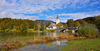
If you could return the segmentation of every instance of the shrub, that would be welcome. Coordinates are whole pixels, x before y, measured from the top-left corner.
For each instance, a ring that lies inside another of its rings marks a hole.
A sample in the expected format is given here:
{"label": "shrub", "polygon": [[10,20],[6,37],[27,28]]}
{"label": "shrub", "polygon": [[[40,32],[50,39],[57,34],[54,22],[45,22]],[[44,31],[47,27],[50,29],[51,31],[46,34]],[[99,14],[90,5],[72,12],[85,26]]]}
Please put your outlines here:
{"label": "shrub", "polygon": [[28,29],[28,32],[34,32],[34,29]]}
{"label": "shrub", "polygon": [[10,30],[9,29],[5,29],[5,32],[9,32]]}
{"label": "shrub", "polygon": [[16,49],[22,47],[26,45],[26,43],[21,41],[9,41],[1,45],[0,46],[0,51],[10,51],[10,49]]}
{"label": "shrub", "polygon": [[81,28],[79,28],[78,33],[80,36],[92,37],[96,37],[98,34],[98,30],[92,26],[85,26]]}
{"label": "shrub", "polygon": [[0,30],[0,33],[4,32],[4,30]]}

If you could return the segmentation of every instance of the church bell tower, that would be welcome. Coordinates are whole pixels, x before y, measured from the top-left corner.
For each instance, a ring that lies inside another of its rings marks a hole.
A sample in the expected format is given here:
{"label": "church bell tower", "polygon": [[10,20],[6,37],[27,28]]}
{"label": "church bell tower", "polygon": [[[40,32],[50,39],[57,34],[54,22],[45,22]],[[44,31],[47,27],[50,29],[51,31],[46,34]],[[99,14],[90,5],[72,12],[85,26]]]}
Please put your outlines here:
{"label": "church bell tower", "polygon": [[56,23],[57,25],[59,22],[59,18],[57,14]]}

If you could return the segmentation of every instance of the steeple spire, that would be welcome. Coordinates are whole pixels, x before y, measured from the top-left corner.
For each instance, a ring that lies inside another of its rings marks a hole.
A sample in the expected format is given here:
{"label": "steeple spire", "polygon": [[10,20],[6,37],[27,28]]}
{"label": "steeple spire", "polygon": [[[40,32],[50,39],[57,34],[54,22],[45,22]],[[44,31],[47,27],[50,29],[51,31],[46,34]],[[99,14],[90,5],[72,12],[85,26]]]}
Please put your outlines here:
{"label": "steeple spire", "polygon": [[57,25],[59,22],[59,18],[57,14],[56,23]]}
{"label": "steeple spire", "polygon": [[57,20],[59,18],[57,14]]}

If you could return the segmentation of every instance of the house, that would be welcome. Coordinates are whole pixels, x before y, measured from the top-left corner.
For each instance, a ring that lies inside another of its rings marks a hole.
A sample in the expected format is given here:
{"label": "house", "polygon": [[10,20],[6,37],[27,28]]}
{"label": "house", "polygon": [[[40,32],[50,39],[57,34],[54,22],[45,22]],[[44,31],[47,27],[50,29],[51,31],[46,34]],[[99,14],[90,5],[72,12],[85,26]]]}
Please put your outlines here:
{"label": "house", "polygon": [[55,23],[52,23],[45,29],[49,30],[53,29],[57,29],[57,27]]}

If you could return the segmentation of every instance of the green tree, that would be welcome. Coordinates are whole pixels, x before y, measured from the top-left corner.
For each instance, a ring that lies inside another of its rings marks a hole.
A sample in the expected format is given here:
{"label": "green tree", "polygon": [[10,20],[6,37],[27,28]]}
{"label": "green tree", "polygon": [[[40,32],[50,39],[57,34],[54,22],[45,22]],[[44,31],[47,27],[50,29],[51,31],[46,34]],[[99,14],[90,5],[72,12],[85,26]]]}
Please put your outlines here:
{"label": "green tree", "polygon": [[40,30],[43,31],[45,30],[45,26],[43,22],[44,21],[42,21]]}
{"label": "green tree", "polygon": [[68,27],[74,27],[74,23],[73,19],[68,19],[67,23],[68,25]]}
{"label": "green tree", "polygon": [[5,30],[4,23],[1,23],[1,30]]}
{"label": "green tree", "polygon": [[97,16],[95,22],[96,26],[99,26],[100,28],[100,16]]}
{"label": "green tree", "polygon": [[64,28],[67,28],[68,26],[66,22],[64,25]]}
{"label": "green tree", "polygon": [[81,19],[78,19],[80,20],[76,20],[82,25],[80,26],[85,26],[89,24],[85,21]]}
{"label": "green tree", "polygon": [[81,26],[79,22],[78,21],[74,23],[76,24],[73,24],[77,27],[80,27]]}
{"label": "green tree", "polygon": [[48,27],[51,23],[50,22],[45,26]]}

